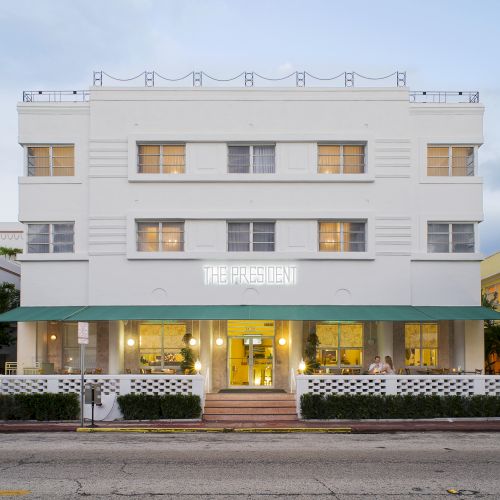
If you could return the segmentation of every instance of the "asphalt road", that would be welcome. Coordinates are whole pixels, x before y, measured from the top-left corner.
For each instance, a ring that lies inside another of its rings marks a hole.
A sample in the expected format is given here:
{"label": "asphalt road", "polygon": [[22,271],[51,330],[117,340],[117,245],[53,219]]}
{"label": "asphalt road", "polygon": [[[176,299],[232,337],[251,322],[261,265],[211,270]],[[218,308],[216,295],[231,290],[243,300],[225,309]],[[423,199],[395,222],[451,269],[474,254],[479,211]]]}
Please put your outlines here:
{"label": "asphalt road", "polygon": [[[500,435],[449,433],[362,435],[291,434],[114,434],[28,433],[0,435],[0,497],[7,491],[25,490],[25,494],[14,498],[48,498],[52,499],[89,497],[95,499],[136,498],[140,499],[167,498],[193,499],[198,498],[281,498],[383,499],[440,499],[458,497],[500,499]],[[457,494],[447,493],[447,489],[455,489]]]}

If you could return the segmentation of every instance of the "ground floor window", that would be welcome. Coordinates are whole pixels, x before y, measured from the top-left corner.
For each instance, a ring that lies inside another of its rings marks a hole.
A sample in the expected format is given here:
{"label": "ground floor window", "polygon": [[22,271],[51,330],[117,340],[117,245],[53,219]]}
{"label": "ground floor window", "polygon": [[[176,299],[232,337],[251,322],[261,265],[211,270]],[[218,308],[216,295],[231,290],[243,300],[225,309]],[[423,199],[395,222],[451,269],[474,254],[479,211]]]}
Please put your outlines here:
{"label": "ground floor window", "polygon": [[438,323],[407,323],[405,326],[405,366],[414,366],[429,367],[438,365]]}
{"label": "ground floor window", "polygon": [[316,333],[318,337],[319,343],[317,351],[317,359],[321,366],[326,368],[333,367],[342,367],[361,366],[363,362],[363,323],[316,323]]}
{"label": "ground floor window", "polygon": [[162,370],[174,373],[178,370],[183,359],[181,349],[185,347],[184,340],[185,335],[192,333],[191,322],[178,322],[162,321],[160,322],[143,322],[138,324],[139,332],[139,363],[141,370],[148,372],[151,371]]}
{"label": "ground floor window", "polygon": [[[70,373],[80,371],[80,346],[78,343],[78,323],[62,323],[62,371]],[[89,323],[89,342],[85,347],[85,371],[95,370],[97,362],[97,331],[95,323]],[[48,341],[52,341],[51,337]]]}

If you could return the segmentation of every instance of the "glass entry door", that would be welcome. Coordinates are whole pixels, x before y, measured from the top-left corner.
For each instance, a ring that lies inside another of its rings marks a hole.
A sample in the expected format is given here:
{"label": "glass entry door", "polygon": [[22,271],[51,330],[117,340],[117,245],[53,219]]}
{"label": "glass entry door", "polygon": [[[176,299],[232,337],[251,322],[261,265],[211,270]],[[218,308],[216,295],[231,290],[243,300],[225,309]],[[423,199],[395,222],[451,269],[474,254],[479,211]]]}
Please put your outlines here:
{"label": "glass entry door", "polygon": [[229,338],[229,386],[272,387],[273,383],[274,369],[274,337],[246,336],[244,337],[235,337]]}

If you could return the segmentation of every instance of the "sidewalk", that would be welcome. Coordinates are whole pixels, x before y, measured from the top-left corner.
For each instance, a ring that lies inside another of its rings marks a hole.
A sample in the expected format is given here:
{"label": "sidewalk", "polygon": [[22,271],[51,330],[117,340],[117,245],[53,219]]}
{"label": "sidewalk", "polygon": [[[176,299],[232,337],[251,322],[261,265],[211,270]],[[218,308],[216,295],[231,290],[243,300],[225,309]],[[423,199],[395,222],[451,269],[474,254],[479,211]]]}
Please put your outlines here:
{"label": "sidewalk", "polygon": [[[86,427],[78,432],[153,432],[157,433],[194,432],[263,432],[288,433],[292,432],[333,433],[383,433],[406,432],[500,432],[500,420],[453,420],[372,421],[342,421],[316,422],[312,421],[284,422],[212,422],[208,423],[200,422],[136,421],[98,422],[95,428],[90,428],[90,423],[86,423]],[[74,432],[81,427],[77,422],[5,422],[0,424],[0,433],[33,432]]]}

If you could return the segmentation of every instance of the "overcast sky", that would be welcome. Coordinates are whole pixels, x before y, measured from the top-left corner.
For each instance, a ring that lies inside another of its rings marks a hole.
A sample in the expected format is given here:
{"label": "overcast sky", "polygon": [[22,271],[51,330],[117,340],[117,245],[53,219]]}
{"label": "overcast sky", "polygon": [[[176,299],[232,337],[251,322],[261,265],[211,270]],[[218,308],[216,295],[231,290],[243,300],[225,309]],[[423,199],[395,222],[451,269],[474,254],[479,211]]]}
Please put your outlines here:
{"label": "overcast sky", "polygon": [[485,220],[481,225],[481,250],[487,255],[500,250],[500,67],[498,63],[500,41],[500,1],[494,0],[411,0],[353,0],[347,1],[327,0],[200,0],[194,1],[136,0],[0,0],[0,148],[2,160],[0,170],[0,221],[17,221],[17,178],[22,169],[22,153],[17,141],[16,103],[27,89],[83,89],[92,83],[92,71],[102,69],[112,75],[130,77],[147,69],[171,76],[186,74],[194,69],[218,76],[232,76],[246,70],[277,77],[302,68],[316,75],[334,75],[346,70],[376,76],[390,73],[396,69],[407,70],[408,85],[414,90],[479,90],[485,107],[485,143],[479,151],[480,173],[484,178],[484,206]]}

